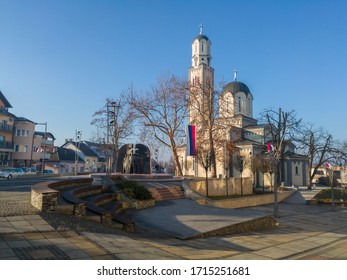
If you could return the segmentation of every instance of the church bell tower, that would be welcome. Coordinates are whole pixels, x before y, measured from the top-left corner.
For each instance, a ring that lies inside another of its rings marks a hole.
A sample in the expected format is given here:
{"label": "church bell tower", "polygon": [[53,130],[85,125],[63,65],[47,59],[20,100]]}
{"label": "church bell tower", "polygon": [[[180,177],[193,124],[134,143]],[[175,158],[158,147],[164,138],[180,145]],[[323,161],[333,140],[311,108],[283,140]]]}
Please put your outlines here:
{"label": "church bell tower", "polygon": [[[195,91],[200,91],[201,99],[204,100],[204,94],[206,88],[213,89],[214,85],[214,70],[211,66],[211,62],[212,58],[211,53],[211,47],[212,43],[207,36],[203,34],[203,27],[204,26],[200,25],[200,34],[196,36],[192,43],[192,64],[189,70],[189,82],[192,89],[193,87]],[[189,123],[194,123],[194,118],[193,120],[194,112],[194,108],[190,108],[189,119]]]}

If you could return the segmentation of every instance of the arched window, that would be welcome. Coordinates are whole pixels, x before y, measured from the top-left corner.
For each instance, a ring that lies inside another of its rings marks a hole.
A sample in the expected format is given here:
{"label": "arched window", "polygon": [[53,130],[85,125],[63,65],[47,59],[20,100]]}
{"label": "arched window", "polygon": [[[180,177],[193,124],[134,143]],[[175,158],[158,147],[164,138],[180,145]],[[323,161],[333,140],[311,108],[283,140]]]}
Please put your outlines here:
{"label": "arched window", "polygon": [[229,112],[229,102],[230,104],[229,95],[226,99],[226,112]]}
{"label": "arched window", "polygon": [[241,113],[242,105],[242,101],[240,95],[238,98],[238,109],[239,113]]}
{"label": "arched window", "polygon": [[201,47],[201,51],[204,52],[204,43],[202,43]]}
{"label": "arched window", "polygon": [[295,166],[295,175],[299,175],[299,170],[298,166]]}

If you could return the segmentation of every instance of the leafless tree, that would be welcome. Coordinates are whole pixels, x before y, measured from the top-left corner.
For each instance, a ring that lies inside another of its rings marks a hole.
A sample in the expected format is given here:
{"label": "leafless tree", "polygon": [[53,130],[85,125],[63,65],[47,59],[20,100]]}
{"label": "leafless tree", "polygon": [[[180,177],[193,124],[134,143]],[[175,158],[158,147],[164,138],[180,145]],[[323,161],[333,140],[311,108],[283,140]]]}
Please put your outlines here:
{"label": "leafless tree", "polygon": [[309,168],[310,174],[309,181],[309,185],[311,185],[313,179],[319,168],[326,162],[328,162],[336,158],[336,154],[338,154],[340,150],[338,142],[333,139],[332,135],[322,128],[316,128],[311,124],[306,124],[302,126],[291,136],[297,145],[297,149],[300,153],[309,157]]}
{"label": "leafless tree", "polygon": [[283,165],[284,155],[287,141],[292,140],[291,137],[292,131],[297,130],[297,129],[301,123],[301,119],[298,119],[294,110],[288,112],[284,112],[280,107],[277,111],[271,109],[265,110],[261,115],[261,121],[267,125],[269,129],[269,135],[270,143],[272,148],[270,152],[274,160],[276,160],[276,168],[275,172],[276,178],[276,185],[279,186],[282,180],[281,175],[282,173],[280,169]]}
{"label": "leafless tree", "polygon": [[233,157],[233,165],[236,170],[240,173],[240,193],[242,197],[243,195],[243,181],[242,183],[243,175],[243,171],[247,168],[249,163],[247,159],[239,154]]}
{"label": "leafless tree", "polygon": [[157,84],[144,94],[139,94],[132,90],[127,93],[127,100],[137,114],[138,119],[143,126],[151,131],[150,135],[151,135],[163,145],[171,150],[177,175],[181,176],[183,175],[178,153],[178,142],[180,138],[184,137],[184,125],[188,111],[187,100],[187,82],[174,75],[169,75],[166,77],[159,79]]}
{"label": "leafless tree", "polygon": [[279,218],[279,214],[277,198],[277,187],[281,184],[283,172],[281,172],[281,168],[283,168],[284,155],[285,151],[286,142],[290,136],[292,130],[297,129],[301,122],[301,119],[298,119],[294,110],[288,112],[284,112],[280,107],[277,111],[270,109],[264,111],[261,115],[261,121],[267,125],[269,129],[269,136],[271,140],[271,148],[268,152],[271,163],[275,168],[275,172],[276,182],[274,188],[274,216]]}
{"label": "leafless tree", "polygon": [[118,98],[107,98],[104,106],[98,110],[93,114],[91,124],[97,127],[97,134],[94,140],[99,143],[104,147],[104,151],[106,155],[112,152],[113,162],[113,169],[114,171],[117,162],[118,156],[118,151],[120,147],[124,142],[127,139],[132,135],[132,126],[134,122],[135,118],[135,114],[131,109],[125,99],[123,95]]}
{"label": "leafless tree", "polygon": [[[202,84],[199,80],[195,80],[194,84],[189,84],[189,95],[190,119],[192,124],[196,125],[197,137],[197,147],[204,146],[203,150],[208,150],[209,160],[208,164],[211,169],[212,177],[216,178],[216,163],[217,157],[216,152],[219,148],[223,148],[225,140],[218,135],[223,128],[223,124],[218,121],[217,99],[221,93],[213,86],[212,81],[206,81]],[[205,162],[199,161],[200,165],[206,168],[206,158]],[[201,156],[198,160],[202,159]],[[221,89],[221,86],[217,87]]]}

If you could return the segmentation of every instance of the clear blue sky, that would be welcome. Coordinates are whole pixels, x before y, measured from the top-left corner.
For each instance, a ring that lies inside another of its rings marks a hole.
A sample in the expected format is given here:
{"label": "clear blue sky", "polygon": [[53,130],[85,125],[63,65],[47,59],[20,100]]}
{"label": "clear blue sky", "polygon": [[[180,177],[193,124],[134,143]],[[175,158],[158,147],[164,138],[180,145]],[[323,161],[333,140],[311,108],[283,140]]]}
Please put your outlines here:
{"label": "clear blue sky", "polygon": [[0,89],[13,106],[12,113],[39,122],[48,122],[48,130],[54,134],[58,145],[63,144],[66,138],[74,138],[76,128],[83,131],[82,139],[89,140],[94,129],[90,124],[93,112],[102,107],[107,97],[115,97],[133,82],[135,88],[144,90],[168,72],[185,77],[191,64],[191,42],[199,32],[199,25],[204,24],[204,33],[212,42],[212,65],[215,69],[215,81],[232,81],[234,67],[238,68],[238,80],[247,84],[254,96],[255,118],[266,108],[272,107],[287,110],[295,109],[303,120],[326,128],[336,139],[347,140],[346,118],[347,104],[347,1],[303,1],[230,0],[168,1],[117,0],[112,1],[66,0],[0,0]]}

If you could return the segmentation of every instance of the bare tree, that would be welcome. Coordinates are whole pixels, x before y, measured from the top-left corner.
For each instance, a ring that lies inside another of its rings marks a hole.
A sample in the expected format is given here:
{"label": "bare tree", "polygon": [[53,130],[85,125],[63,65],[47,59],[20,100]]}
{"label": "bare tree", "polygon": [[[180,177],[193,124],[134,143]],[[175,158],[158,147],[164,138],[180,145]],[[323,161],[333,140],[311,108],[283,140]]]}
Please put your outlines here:
{"label": "bare tree", "polygon": [[244,157],[239,154],[234,157],[233,158],[233,163],[234,167],[240,174],[240,180],[241,178],[240,185],[240,193],[242,197],[243,195],[243,181],[242,183],[243,177],[243,172],[248,165],[248,160]]}
{"label": "bare tree", "polygon": [[184,122],[186,118],[188,109],[187,102],[187,82],[173,75],[168,75],[170,76],[159,79],[157,84],[152,86],[151,90],[142,95],[137,94],[132,90],[128,92],[127,99],[129,103],[135,111],[139,120],[143,126],[151,130],[151,135],[162,144],[171,150],[175,166],[176,174],[180,176],[183,175],[178,153],[178,142],[180,138],[184,137]]}
{"label": "bare tree", "polygon": [[271,143],[269,145],[270,149],[268,149],[269,158],[275,169],[275,176],[276,182],[274,188],[274,216],[279,217],[277,197],[277,187],[281,184],[283,172],[281,172],[283,165],[285,149],[286,140],[290,137],[291,131],[297,129],[300,123],[301,123],[301,119],[297,119],[295,111],[293,110],[289,112],[283,112],[281,108],[277,111],[270,109],[267,110],[261,114],[261,121],[268,125],[269,131],[269,135]]}
{"label": "bare tree", "polygon": [[124,140],[128,138],[132,133],[132,126],[135,119],[135,115],[129,106],[125,99],[123,95],[118,98],[106,98],[105,106],[98,110],[93,114],[91,124],[96,126],[97,130],[97,138],[93,140],[104,146],[104,151],[106,156],[112,153],[113,162],[113,166],[111,171],[114,170],[118,159],[118,151],[121,145],[124,144]]}
{"label": "bare tree", "polygon": [[280,107],[278,111],[271,109],[264,111],[261,115],[261,121],[267,125],[269,129],[269,136],[271,148],[269,152],[271,152],[272,157],[276,160],[276,168],[275,172],[276,178],[276,185],[279,186],[282,180],[281,175],[284,172],[281,172],[280,168],[283,167],[283,162],[284,156],[287,140],[291,140],[292,131],[297,130],[301,122],[301,119],[297,119],[296,112],[293,110],[288,112],[284,112]]}
{"label": "bare tree", "polygon": [[[217,136],[220,134],[220,130],[224,128],[222,123],[218,121],[217,98],[219,97],[220,93],[213,85],[212,81],[207,80],[205,83],[201,83],[199,80],[195,80],[194,84],[189,84],[189,92],[190,122],[195,125],[196,125],[197,133],[201,137],[197,137],[197,146],[204,146],[203,150],[208,150],[209,158],[209,165],[211,169],[212,177],[216,177],[217,170],[216,159],[216,152],[219,148],[223,148],[225,140]],[[199,162],[205,169],[206,163]]]}
{"label": "bare tree", "polygon": [[299,128],[292,137],[297,145],[297,149],[300,153],[309,157],[309,167],[310,173],[309,182],[309,186],[311,186],[314,177],[320,167],[326,162],[328,162],[335,158],[337,153],[340,151],[338,142],[334,141],[332,135],[326,131],[322,128],[316,128],[311,124],[307,124]]}

